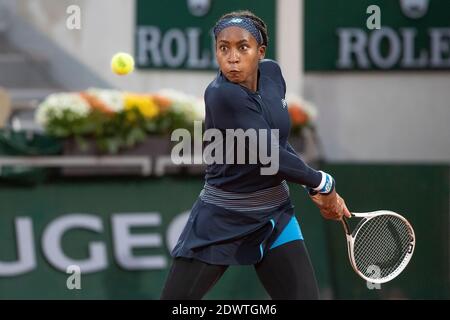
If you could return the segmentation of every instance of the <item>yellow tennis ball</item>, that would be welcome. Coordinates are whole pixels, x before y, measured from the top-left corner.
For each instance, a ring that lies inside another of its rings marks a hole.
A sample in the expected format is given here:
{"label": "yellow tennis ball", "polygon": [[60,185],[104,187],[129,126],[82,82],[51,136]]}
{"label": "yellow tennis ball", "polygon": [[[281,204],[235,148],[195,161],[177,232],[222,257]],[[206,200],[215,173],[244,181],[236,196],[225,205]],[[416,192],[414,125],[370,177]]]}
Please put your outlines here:
{"label": "yellow tennis ball", "polygon": [[111,64],[111,68],[113,72],[119,75],[124,75],[128,74],[134,70],[134,61],[133,57],[129,54],[121,52],[119,52],[112,57]]}

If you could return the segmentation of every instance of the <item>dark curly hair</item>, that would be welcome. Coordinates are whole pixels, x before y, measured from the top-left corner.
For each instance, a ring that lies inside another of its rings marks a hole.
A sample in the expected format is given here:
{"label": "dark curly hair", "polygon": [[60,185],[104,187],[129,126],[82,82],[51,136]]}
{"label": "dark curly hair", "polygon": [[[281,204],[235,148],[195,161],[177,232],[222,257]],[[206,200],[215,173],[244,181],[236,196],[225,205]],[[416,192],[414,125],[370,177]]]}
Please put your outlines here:
{"label": "dark curly hair", "polygon": [[262,37],[262,45],[268,46],[268,39],[269,41],[268,35],[267,26],[265,22],[260,18],[250,11],[248,10],[241,10],[237,11],[234,11],[223,15],[218,21],[225,19],[237,17],[242,17],[247,18],[252,20],[255,25],[261,33]]}

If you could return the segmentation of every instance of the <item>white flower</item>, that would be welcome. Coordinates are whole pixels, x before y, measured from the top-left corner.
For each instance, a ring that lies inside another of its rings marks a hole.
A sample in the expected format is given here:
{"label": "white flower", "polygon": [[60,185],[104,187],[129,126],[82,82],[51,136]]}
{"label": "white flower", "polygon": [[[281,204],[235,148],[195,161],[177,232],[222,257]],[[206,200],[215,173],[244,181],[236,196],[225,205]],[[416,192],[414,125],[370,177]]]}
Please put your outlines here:
{"label": "white flower", "polygon": [[203,99],[190,95],[184,93],[173,89],[162,89],[156,94],[166,97],[172,101],[172,109],[176,112],[180,113],[184,115],[187,121],[201,121],[205,119],[205,107]]}
{"label": "white flower", "polygon": [[206,115],[205,104],[204,99],[199,98],[195,98],[195,99],[193,102],[193,107],[196,120],[204,120]]}
{"label": "white flower", "polygon": [[79,117],[83,117],[87,116],[90,110],[89,104],[77,93],[56,93],[48,96],[38,107],[35,113],[35,121],[44,128],[49,121],[50,113],[54,118],[62,117],[65,110],[71,111],[74,115]]}
{"label": "white flower", "polygon": [[315,122],[317,118],[318,114],[318,111],[315,105],[312,103],[308,101],[304,100],[303,103],[303,108],[308,115],[311,122]]}
{"label": "white flower", "polygon": [[124,108],[124,92],[117,90],[101,89],[95,88],[89,88],[86,92],[90,95],[94,96],[106,105],[111,111],[116,112],[121,112]]}
{"label": "white flower", "polygon": [[309,121],[313,122],[317,119],[318,113],[318,111],[315,105],[309,101],[305,100],[300,96],[290,93],[289,92],[286,96],[286,100],[289,106],[292,107],[296,107],[300,108],[308,115]]}

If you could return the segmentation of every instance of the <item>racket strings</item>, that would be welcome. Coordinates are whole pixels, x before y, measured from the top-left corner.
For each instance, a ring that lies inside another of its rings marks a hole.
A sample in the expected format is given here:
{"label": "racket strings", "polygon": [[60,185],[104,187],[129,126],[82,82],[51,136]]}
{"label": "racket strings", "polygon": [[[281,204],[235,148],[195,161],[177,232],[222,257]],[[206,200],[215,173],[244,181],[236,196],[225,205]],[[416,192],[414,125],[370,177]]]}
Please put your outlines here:
{"label": "racket strings", "polygon": [[395,216],[387,215],[380,215],[369,220],[360,227],[354,242],[354,256],[356,264],[356,268],[367,277],[373,279],[381,279],[387,277],[398,269],[402,264],[408,252],[411,238],[409,229],[406,223],[401,219]]}

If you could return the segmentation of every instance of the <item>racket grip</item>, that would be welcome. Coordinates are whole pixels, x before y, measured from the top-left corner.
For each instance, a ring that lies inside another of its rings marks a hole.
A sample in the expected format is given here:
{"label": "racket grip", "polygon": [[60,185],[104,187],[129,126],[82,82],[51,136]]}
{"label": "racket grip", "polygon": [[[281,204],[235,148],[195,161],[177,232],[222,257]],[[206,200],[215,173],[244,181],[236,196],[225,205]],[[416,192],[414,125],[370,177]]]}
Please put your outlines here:
{"label": "racket grip", "polygon": [[350,229],[348,224],[347,219],[344,215],[340,220],[343,226],[344,230],[347,235],[350,235],[351,234]]}

